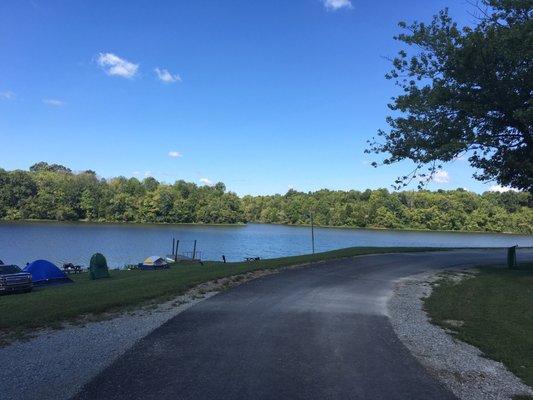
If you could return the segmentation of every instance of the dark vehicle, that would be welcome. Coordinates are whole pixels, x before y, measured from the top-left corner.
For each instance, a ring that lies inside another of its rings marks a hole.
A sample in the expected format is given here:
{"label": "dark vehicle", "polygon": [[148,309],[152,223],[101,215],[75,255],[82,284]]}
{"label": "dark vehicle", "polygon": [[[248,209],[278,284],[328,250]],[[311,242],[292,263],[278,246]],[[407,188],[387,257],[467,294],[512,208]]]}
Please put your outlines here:
{"label": "dark vehicle", "polygon": [[0,294],[10,292],[30,292],[33,287],[31,273],[23,272],[18,266],[14,265],[6,265],[0,264]]}

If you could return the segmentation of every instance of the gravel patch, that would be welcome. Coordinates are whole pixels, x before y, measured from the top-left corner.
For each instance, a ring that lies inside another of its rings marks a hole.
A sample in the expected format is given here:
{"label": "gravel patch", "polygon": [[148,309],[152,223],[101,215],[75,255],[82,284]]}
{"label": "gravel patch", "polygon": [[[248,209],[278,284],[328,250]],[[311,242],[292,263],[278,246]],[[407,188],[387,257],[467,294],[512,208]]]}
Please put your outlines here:
{"label": "gravel patch", "polygon": [[[399,338],[428,371],[434,376],[441,381],[461,400],[498,400],[511,399],[517,395],[533,395],[533,389],[526,385],[514,375],[501,363],[483,357],[482,352],[475,347],[455,339],[443,329],[430,323],[427,315],[423,309],[423,299],[431,294],[431,284],[440,278],[436,273],[425,273],[401,280],[397,283],[388,305],[391,322]],[[454,279],[463,279],[472,273],[466,270],[456,271]]]}
{"label": "gravel patch", "polygon": [[56,400],[69,399],[102,370],[123,354],[139,340],[170,319],[197,303],[214,295],[220,291],[256,278],[278,272],[281,270],[261,270],[204,283],[192,289],[185,294],[163,303],[147,306],[138,310],[119,314],[107,315],[105,320],[80,324],[67,324],[58,330],[43,330],[34,333],[33,337],[26,341],[15,342],[0,348],[0,399],[5,400]]}

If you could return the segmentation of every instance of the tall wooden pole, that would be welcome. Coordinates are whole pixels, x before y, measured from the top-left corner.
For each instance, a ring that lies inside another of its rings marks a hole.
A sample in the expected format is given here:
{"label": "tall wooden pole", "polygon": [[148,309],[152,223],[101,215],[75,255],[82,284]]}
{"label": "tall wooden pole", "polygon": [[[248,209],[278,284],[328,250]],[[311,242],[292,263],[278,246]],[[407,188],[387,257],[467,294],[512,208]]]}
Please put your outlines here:
{"label": "tall wooden pole", "polygon": [[314,227],[313,214],[311,211],[310,215],[311,223],[311,229],[312,247],[312,252],[314,255],[315,251],[315,244],[314,231]]}
{"label": "tall wooden pole", "polygon": [[196,248],[197,240],[194,240],[194,244],[192,258],[194,261],[196,253]]}

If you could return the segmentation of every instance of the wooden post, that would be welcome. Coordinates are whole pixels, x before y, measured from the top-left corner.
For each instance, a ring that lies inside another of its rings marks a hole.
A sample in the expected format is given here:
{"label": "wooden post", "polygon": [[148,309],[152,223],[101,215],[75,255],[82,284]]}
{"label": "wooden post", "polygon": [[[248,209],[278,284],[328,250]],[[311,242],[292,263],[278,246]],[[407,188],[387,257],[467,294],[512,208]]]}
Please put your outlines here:
{"label": "wooden post", "polygon": [[194,261],[196,254],[196,248],[197,240],[194,240],[194,245],[193,249],[192,258]]}
{"label": "wooden post", "polygon": [[179,244],[179,240],[177,240],[176,243],[175,251],[174,256],[175,261],[177,261],[178,251]]}
{"label": "wooden post", "polygon": [[172,241],[172,253],[171,253],[174,258],[175,250],[175,239],[173,236]]}
{"label": "wooden post", "polygon": [[314,232],[314,228],[313,215],[311,211],[310,215],[311,223],[311,227],[312,245],[312,252],[314,255],[315,251],[315,245]]}
{"label": "wooden post", "polygon": [[507,253],[507,264],[509,269],[518,269],[516,257],[516,251],[517,245],[514,245],[516,246],[509,247]]}

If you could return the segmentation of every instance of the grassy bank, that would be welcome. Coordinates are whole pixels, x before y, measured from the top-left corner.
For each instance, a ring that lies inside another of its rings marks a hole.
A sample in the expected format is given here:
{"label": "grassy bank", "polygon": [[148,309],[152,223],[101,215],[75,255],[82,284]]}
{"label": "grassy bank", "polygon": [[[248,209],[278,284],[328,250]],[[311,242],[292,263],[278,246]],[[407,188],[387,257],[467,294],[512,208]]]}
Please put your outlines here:
{"label": "grassy bank", "polygon": [[480,274],[457,283],[445,278],[435,287],[431,296],[425,300],[425,306],[433,322],[441,326],[454,330],[458,339],[471,344],[482,350],[486,356],[503,363],[516,375],[529,385],[533,385],[533,264],[522,264],[519,270],[510,270],[505,268],[483,267]]}
{"label": "grassy bank", "polygon": [[173,265],[169,270],[149,271],[131,270],[111,271],[111,278],[94,281],[89,280],[87,274],[73,275],[74,284],[69,284],[38,289],[29,294],[7,295],[0,297],[0,335],[6,336],[42,327],[58,326],[62,322],[75,320],[84,315],[90,314],[95,315],[141,305],[149,301],[167,299],[181,294],[191,287],[207,281],[261,269],[273,269],[282,267],[339,258],[378,253],[435,250],[430,248],[348,248],[339,250],[307,255],[263,260],[249,263],[243,262],[231,263],[209,262],[202,265]]}

